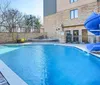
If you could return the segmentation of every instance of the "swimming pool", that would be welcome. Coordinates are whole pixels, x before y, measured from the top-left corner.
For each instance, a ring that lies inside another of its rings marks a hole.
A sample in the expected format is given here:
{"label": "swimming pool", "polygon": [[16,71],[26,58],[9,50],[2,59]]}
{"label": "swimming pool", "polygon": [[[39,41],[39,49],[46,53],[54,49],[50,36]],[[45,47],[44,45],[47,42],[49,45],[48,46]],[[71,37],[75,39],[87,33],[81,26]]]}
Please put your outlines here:
{"label": "swimming pool", "polygon": [[8,52],[4,54],[0,54],[0,59],[9,67],[20,77],[29,85],[100,85],[100,59],[92,55],[88,54],[85,52],[77,48],[68,46],[55,45],[51,44],[43,45],[38,44],[36,45],[23,46],[18,49],[14,50],[10,52]]}

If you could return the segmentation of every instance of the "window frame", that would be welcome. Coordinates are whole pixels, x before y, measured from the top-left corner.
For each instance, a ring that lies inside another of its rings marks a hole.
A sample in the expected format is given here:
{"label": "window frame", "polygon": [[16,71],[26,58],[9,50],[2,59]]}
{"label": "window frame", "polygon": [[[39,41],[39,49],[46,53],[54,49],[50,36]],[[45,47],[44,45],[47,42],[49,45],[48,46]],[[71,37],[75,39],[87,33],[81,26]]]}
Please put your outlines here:
{"label": "window frame", "polygon": [[79,0],[75,1],[77,0],[70,0],[70,2],[69,0],[70,4],[77,2]]}
{"label": "window frame", "polygon": [[74,10],[70,10],[70,19],[75,19],[79,17],[79,13],[78,9],[72,9]]}

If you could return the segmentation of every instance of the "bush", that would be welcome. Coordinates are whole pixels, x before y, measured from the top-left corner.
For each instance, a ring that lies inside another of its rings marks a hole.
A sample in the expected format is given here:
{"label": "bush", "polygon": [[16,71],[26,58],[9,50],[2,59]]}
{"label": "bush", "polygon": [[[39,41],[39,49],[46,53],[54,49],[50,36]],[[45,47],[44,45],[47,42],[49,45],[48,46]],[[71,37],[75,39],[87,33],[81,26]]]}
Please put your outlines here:
{"label": "bush", "polygon": [[25,41],[25,39],[23,37],[22,39],[18,39],[17,42],[18,43],[24,43]]}

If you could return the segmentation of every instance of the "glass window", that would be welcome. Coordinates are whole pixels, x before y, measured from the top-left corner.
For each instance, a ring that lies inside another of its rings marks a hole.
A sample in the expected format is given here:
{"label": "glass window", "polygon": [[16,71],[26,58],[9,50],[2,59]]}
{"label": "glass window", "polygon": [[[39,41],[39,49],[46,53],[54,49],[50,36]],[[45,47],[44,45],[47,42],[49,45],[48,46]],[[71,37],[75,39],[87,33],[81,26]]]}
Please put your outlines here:
{"label": "glass window", "polygon": [[73,3],[79,1],[77,0],[70,0],[70,3]]}
{"label": "glass window", "polygon": [[72,10],[70,15],[72,20],[74,17],[74,11],[73,12]]}
{"label": "glass window", "polygon": [[76,8],[75,13],[75,18],[78,18],[78,10]]}
{"label": "glass window", "polygon": [[75,42],[79,42],[79,30],[73,30],[73,41]]}
{"label": "glass window", "polygon": [[70,0],[70,3],[73,3],[74,1],[75,0]]}
{"label": "glass window", "polygon": [[76,8],[75,10],[71,10],[70,13],[70,17],[71,19],[78,18],[78,10]]}
{"label": "glass window", "polygon": [[74,2],[77,2],[79,0],[74,0]]}

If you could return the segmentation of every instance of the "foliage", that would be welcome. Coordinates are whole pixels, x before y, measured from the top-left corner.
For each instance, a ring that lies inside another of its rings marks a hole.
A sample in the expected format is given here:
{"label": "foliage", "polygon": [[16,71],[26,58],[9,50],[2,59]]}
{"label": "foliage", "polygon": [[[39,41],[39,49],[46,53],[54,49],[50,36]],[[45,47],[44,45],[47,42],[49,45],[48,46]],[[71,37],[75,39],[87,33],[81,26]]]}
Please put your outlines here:
{"label": "foliage", "polygon": [[11,8],[10,7],[10,2],[6,0],[0,0],[3,2],[0,2],[0,29],[4,28],[2,29],[4,30],[5,28],[6,31],[11,32],[18,32],[19,30],[19,29],[23,31],[21,32],[31,32],[31,30],[38,29],[42,28],[41,27],[41,24],[40,19],[35,16],[31,15],[22,15],[24,14],[19,11],[19,10]]}
{"label": "foliage", "polygon": [[4,20],[5,20],[2,25],[5,27],[6,27],[6,29],[10,32],[15,32],[17,30],[17,26],[18,28],[20,24],[22,19],[23,18],[22,13],[21,14],[18,10],[14,9],[8,9],[8,10],[4,12],[3,17],[4,15]]}
{"label": "foliage", "polygon": [[25,15],[24,18],[25,22],[26,32],[28,32],[32,29],[40,29],[41,27],[40,19],[32,15]]}
{"label": "foliage", "polygon": [[42,25],[41,26],[40,19],[39,18],[35,18],[34,23],[34,29],[40,29]]}

